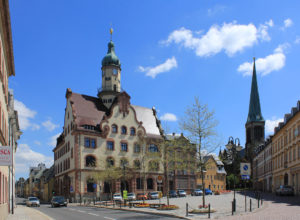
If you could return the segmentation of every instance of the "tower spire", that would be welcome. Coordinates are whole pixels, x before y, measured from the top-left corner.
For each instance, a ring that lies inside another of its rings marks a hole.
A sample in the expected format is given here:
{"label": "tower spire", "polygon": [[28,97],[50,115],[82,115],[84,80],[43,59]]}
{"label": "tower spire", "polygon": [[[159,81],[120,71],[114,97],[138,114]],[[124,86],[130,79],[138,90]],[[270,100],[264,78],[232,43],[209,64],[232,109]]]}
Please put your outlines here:
{"label": "tower spire", "polygon": [[111,26],[110,31],[110,41],[112,41],[113,28]]}
{"label": "tower spire", "polygon": [[261,111],[259,95],[258,89],[256,72],[255,57],[253,59],[253,72],[252,77],[251,92],[250,97],[249,110],[248,114],[247,123],[249,122],[260,121],[264,121],[264,119],[261,113]]}

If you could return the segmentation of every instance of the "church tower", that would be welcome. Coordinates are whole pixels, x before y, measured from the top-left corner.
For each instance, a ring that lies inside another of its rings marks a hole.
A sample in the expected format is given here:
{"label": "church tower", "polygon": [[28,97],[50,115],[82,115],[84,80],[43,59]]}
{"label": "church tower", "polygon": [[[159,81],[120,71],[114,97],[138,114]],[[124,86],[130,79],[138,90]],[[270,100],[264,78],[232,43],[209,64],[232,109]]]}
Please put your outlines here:
{"label": "church tower", "polygon": [[112,40],[112,34],[113,30],[111,29],[110,28],[111,39],[109,43],[108,44],[108,49],[107,53],[102,60],[102,87],[99,91],[98,93],[98,97],[102,100],[103,104],[108,108],[110,108],[117,94],[120,93],[121,89],[121,66],[120,61],[116,55],[115,52],[115,48],[114,44]]}
{"label": "church tower", "polygon": [[260,102],[257,82],[256,69],[255,63],[255,59],[254,57],[253,69],[250,100],[249,109],[247,121],[245,125],[246,129],[246,142],[245,146],[246,150],[246,156],[250,163],[252,161],[256,147],[264,143],[265,135],[265,122],[261,112]]}

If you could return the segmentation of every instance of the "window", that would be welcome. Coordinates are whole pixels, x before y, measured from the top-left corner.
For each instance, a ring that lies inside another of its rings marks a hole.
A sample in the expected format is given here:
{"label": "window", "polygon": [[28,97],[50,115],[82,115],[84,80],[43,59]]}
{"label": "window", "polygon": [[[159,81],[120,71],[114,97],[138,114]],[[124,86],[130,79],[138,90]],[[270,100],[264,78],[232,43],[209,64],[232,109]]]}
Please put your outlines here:
{"label": "window", "polygon": [[134,163],[134,167],[135,169],[140,170],[141,168],[141,164],[139,160],[135,160]]}
{"label": "window", "polygon": [[88,179],[87,182],[87,192],[95,192],[94,184],[95,184],[93,179]]}
{"label": "window", "polygon": [[152,178],[148,178],[147,181],[147,187],[148,191],[149,189],[153,189],[153,179]]}
{"label": "window", "polygon": [[121,145],[121,151],[123,151],[127,152],[128,151],[128,147],[127,143],[122,142]]}
{"label": "window", "polygon": [[89,167],[95,167],[96,165],[96,160],[94,156],[87,156],[86,159],[86,166]]}
{"label": "window", "polygon": [[113,124],[112,127],[112,133],[117,133],[118,128],[117,125]]}
{"label": "window", "polygon": [[159,152],[158,147],[154,144],[150,144],[149,147],[149,152],[154,153],[155,152]]}
{"label": "window", "polygon": [[120,165],[122,167],[124,167],[128,165],[128,163],[127,159],[123,158],[122,160],[121,158]]}
{"label": "window", "polygon": [[143,189],[144,187],[143,180],[140,178],[136,178],[136,188],[139,189]]}
{"label": "window", "polygon": [[130,128],[130,135],[133,136],[136,134],[135,128],[131,127],[133,128]]}
{"label": "window", "polygon": [[121,129],[121,134],[125,135],[126,133],[127,135],[127,130],[126,126],[122,126]]}
{"label": "window", "polygon": [[95,148],[96,146],[96,140],[94,139],[90,139],[90,144],[91,148]]}
{"label": "window", "polygon": [[73,148],[71,148],[71,158],[73,158]]}
{"label": "window", "polygon": [[114,149],[114,142],[112,141],[107,141],[107,150],[109,150],[113,151]]}
{"label": "window", "polygon": [[85,138],[85,142],[84,140],[85,145],[83,146],[87,147],[90,147],[90,139],[89,138]]}
{"label": "window", "polygon": [[141,149],[140,145],[136,144],[134,146],[134,153],[140,153]]}
{"label": "window", "polygon": [[108,157],[106,161],[107,165],[107,167],[111,167],[114,166],[114,159],[112,157]]}
{"label": "window", "polygon": [[158,171],[159,169],[159,163],[155,161],[150,161],[149,164],[149,168],[148,169],[152,171]]}

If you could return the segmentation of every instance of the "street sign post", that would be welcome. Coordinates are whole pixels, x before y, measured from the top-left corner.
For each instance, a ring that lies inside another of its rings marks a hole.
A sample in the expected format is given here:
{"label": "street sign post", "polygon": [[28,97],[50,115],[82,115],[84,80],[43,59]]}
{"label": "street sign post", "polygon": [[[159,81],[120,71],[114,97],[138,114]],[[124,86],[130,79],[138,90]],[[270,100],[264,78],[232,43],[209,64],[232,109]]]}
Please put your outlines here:
{"label": "street sign post", "polygon": [[160,174],[157,178],[157,183],[162,183],[162,179],[163,179],[161,175]]}
{"label": "street sign post", "polygon": [[240,167],[241,179],[245,180],[249,180],[251,175],[251,167],[250,163],[240,163]]}

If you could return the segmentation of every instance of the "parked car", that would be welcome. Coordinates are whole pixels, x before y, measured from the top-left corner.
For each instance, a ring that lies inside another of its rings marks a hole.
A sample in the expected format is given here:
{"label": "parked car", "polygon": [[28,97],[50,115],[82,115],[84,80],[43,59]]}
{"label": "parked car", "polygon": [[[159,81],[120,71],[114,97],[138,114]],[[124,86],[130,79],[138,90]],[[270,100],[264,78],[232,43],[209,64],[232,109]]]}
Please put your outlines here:
{"label": "parked car", "polygon": [[63,196],[53,196],[51,201],[51,205],[52,209],[54,207],[58,207],[63,206],[67,207],[67,202]]}
{"label": "parked car", "polygon": [[27,201],[26,202],[26,206],[30,207],[33,206],[40,207],[40,202],[38,198],[36,197],[28,197]]}
{"label": "parked car", "polygon": [[169,192],[169,196],[170,198],[174,197],[177,198],[178,196],[176,191],[174,190],[170,190]]}
{"label": "parked car", "polygon": [[286,185],[283,185],[279,186],[276,190],[276,195],[294,195],[294,191],[293,187]]}
{"label": "parked car", "polygon": [[205,191],[205,195],[213,195],[212,191],[210,189],[206,188]]}
{"label": "parked car", "polygon": [[147,194],[145,193],[138,193],[137,196],[137,200],[147,200],[148,198]]}
{"label": "parked car", "polygon": [[191,195],[194,196],[199,196],[203,194],[203,191],[199,189],[196,189],[192,191]]}
{"label": "parked car", "polygon": [[159,199],[159,193],[155,191],[153,192],[149,192],[148,195],[148,199]]}
{"label": "parked car", "polygon": [[117,202],[121,202],[123,199],[121,193],[116,193],[114,194],[113,195],[113,200]]}
{"label": "parked car", "polygon": [[128,193],[127,196],[127,200],[133,201],[131,200],[136,200],[136,196],[135,193]]}
{"label": "parked car", "polygon": [[186,192],[183,190],[178,190],[177,193],[179,197],[186,197]]}

